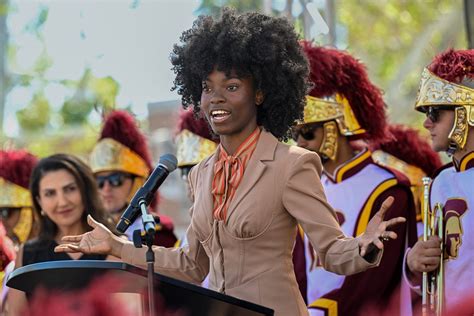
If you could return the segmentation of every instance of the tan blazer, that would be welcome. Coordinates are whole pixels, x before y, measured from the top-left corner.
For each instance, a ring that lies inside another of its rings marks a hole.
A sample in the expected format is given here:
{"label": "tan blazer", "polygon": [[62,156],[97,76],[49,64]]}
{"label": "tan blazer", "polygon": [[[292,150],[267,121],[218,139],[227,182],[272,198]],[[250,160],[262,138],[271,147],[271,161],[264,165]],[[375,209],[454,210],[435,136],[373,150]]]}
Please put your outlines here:
{"label": "tan blazer", "polygon": [[[213,168],[219,153],[212,155],[193,168],[190,174],[190,182],[194,196],[191,223],[187,231],[188,246],[178,249],[154,248],[156,256],[156,272],[199,284],[209,272],[211,289],[275,309],[275,315],[307,315],[307,309],[299,291],[292,264],[292,251],[299,222],[308,235],[324,266],[327,270],[340,274],[353,274],[377,265],[381,256],[381,252],[375,263],[369,263],[360,256],[357,240],[344,236],[337,222],[335,212],[327,203],[320,180],[321,163],[317,154],[298,147],[282,144],[268,132],[262,131],[258,144],[249,162],[242,180],[229,207],[226,223],[213,219],[213,202],[211,192]],[[122,256],[124,261],[145,267],[145,249],[135,249],[132,244],[123,247]]]}

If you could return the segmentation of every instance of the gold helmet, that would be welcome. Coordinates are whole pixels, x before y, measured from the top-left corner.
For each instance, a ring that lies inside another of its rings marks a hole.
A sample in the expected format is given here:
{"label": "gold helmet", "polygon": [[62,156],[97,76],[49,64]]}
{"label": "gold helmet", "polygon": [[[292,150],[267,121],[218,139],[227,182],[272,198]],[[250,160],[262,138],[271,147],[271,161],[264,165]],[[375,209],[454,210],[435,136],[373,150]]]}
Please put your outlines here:
{"label": "gold helmet", "polygon": [[109,171],[118,171],[128,173],[134,175],[134,182],[128,200],[130,201],[134,194],[144,183],[152,169],[151,155],[148,149],[145,137],[140,130],[134,118],[129,112],[121,110],[115,110],[108,114],[103,125],[99,141],[94,147],[90,156],[90,165],[92,170],[95,174],[100,172]]}
{"label": "gold helmet", "polygon": [[474,49],[466,50],[456,50],[450,49],[435,57],[431,64],[423,70],[416,99],[415,109],[425,113],[435,107],[451,107],[455,112],[455,118],[453,126],[448,136],[450,143],[449,147],[447,151],[451,154],[458,150],[463,149],[466,143],[469,130],[469,126],[474,127],[474,88],[463,84],[468,80],[474,81]]}
{"label": "gold helmet", "polygon": [[386,121],[384,104],[380,89],[370,82],[364,65],[347,53],[336,49],[320,47],[303,40],[302,45],[310,64],[310,79],[314,86],[307,97],[307,101],[304,111],[304,120],[298,124],[321,124],[324,130],[324,137],[319,153],[327,158],[335,160],[337,151],[337,131],[342,135],[346,136],[353,140],[362,138],[372,140],[384,139],[386,135]]}
{"label": "gold helmet", "polygon": [[202,118],[196,118],[194,115],[193,110],[181,110],[180,113],[178,125],[178,131],[176,139],[178,166],[183,172],[183,176],[185,176],[191,167],[197,164],[205,158],[211,155],[217,148],[218,138],[212,135],[208,124],[206,120]]}
{"label": "gold helmet", "polygon": [[33,169],[37,162],[37,158],[31,154],[24,150],[0,150],[0,209],[7,214],[2,214],[3,218],[7,217],[10,210],[15,209],[20,209],[19,220],[12,229],[14,239],[16,238],[19,243],[25,242],[29,237],[32,232],[34,224],[34,219],[32,198],[29,189],[29,180]]}

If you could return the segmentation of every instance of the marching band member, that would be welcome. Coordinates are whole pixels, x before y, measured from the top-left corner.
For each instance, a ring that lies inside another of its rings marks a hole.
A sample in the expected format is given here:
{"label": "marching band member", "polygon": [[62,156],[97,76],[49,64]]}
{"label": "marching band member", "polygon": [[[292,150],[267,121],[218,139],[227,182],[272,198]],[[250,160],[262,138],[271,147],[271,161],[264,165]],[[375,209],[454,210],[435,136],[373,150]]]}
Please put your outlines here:
{"label": "marching band member", "polygon": [[[422,273],[435,272],[443,262],[444,267],[444,293],[437,293],[438,298],[445,299],[444,305],[448,312],[463,304],[463,300],[471,300],[470,304],[472,308],[474,265],[474,215],[473,211],[474,199],[474,50],[457,50],[449,49],[434,58],[430,65],[423,70],[419,89],[415,105],[415,109],[426,114],[424,126],[430,133],[433,150],[440,152],[446,152],[452,156],[452,163],[445,166],[439,171],[432,182],[428,209],[433,212],[437,206],[444,217],[442,233],[444,237],[443,242],[438,236],[432,236],[426,241],[420,240],[406,254],[406,279],[414,289],[419,290],[422,279]],[[442,242],[444,247],[443,254],[440,247]]]}
{"label": "marching band member", "polygon": [[0,216],[1,220],[0,227],[0,258],[1,262],[0,267],[0,284],[2,284],[0,302],[3,303],[8,292],[8,288],[4,284],[8,275],[14,269],[16,254],[19,249],[20,245],[36,235],[37,230],[36,227],[37,222],[32,208],[33,204],[29,190],[29,180],[32,171],[37,162],[37,158],[33,155],[25,150],[0,150]]}
{"label": "marching band member", "polygon": [[334,49],[319,47],[309,42],[303,42],[302,46],[309,60],[311,72],[310,79],[314,85],[307,98],[304,114],[304,120],[293,129],[294,138],[299,146],[318,153],[323,161],[323,170],[321,181],[329,203],[336,211],[340,225],[346,235],[359,236],[388,196],[393,196],[395,201],[386,214],[387,219],[403,216],[409,220],[407,224],[393,229],[400,238],[386,243],[384,257],[376,269],[348,276],[336,275],[324,270],[321,264],[320,253],[314,252],[305,236],[305,247],[308,284],[308,302],[310,315],[354,315],[363,314],[367,307],[378,310],[386,308],[392,298],[398,295],[402,272],[403,255],[407,244],[412,245],[416,240],[416,220],[413,199],[408,180],[404,175],[376,163],[367,147],[356,150],[351,142],[355,140],[379,141],[387,139],[385,111],[381,92],[369,79],[363,65],[348,53]]}
{"label": "marching band member", "polygon": [[[89,162],[96,178],[100,196],[105,209],[117,222],[138,189],[143,185],[153,168],[150,154],[145,137],[141,132],[131,114],[122,110],[115,110],[108,114],[105,118],[100,137],[91,154]],[[177,240],[173,232],[174,226],[170,217],[159,214],[159,225],[155,235],[155,244],[167,247],[173,247]],[[128,238],[132,240],[134,230],[141,228],[141,217],[137,219],[126,232]],[[150,205],[150,211],[157,216],[157,206],[158,202],[157,197]]]}
{"label": "marching band member", "polygon": [[430,143],[420,136],[418,131],[410,127],[398,124],[393,124],[388,127],[391,138],[385,141],[370,144],[370,148],[374,159],[377,163],[394,169],[402,173],[408,177],[413,195],[416,209],[417,231],[419,237],[423,231],[422,211],[423,189],[422,177],[431,176],[442,166],[442,163],[439,154],[432,149]]}

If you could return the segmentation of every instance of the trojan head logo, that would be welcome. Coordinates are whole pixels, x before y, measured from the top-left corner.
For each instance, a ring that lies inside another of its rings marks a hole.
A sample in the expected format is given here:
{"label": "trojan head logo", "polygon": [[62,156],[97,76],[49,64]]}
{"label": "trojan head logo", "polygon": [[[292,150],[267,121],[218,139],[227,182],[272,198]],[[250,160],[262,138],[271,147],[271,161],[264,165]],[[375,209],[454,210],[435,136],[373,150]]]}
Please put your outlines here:
{"label": "trojan head logo", "polygon": [[462,243],[462,236],[463,232],[461,218],[465,213],[467,209],[467,204],[465,200],[461,199],[449,199],[446,203],[444,207],[445,227],[445,259],[455,259],[458,257],[459,249]]}

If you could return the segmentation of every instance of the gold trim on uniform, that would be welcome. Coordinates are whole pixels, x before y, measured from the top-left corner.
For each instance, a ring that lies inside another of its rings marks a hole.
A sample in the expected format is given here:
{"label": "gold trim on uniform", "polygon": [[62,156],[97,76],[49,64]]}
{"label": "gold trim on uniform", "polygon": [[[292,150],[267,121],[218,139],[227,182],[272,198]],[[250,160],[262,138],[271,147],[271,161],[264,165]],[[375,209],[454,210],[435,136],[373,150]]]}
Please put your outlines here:
{"label": "gold trim on uniform", "polygon": [[137,154],[125,146],[111,138],[104,138],[97,143],[92,152],[90,158],[90,165],[94,173],[105,171],[113,171],[118,170],[142,177],[147,177],[150,171],[145,161]]}
{"label": "gold trim on uniform", "polygon": [[423,205],[423,187],[422,178],[426,176],[425,172],[421,169],[413,165],[407,164],[407,163],[392,155],[381,150],[375,150],[372,155],[375,162],[383,166],[389,167],[394,169],[398,171],[407,176],[410,182],[410,188],[413,194],[415,206],[417,214],[417,220],[422,220],[422,212],[421,212]]}
{"label": "gold trim on uniform", "polygon": [[0,192],[3,194],[0,194],[0,206],[7,207],[15,208],[28,207],[32,207],[32,203],[31,196],[29,190],[24,188],[5,179],[0,176]]}
{"label": "gold trim on uniform", "polygon": [[426,176],[425,172],[421,169],[413,165],[411,165],[388,153],[384,152],[380,150],[376,150],[371,154],[376,162],[384,166],[390,167],[400,172],[408,177],[412,185],[422,186],[422,182],[421,179]]}
{"label": "gold trim on uniform", "polygon": [[217,148],[217,144],[210,140],[202,137],[193,133],[186,129],[184,129],[178,134],[176,139],[178,167],[191,166],[197,164],[207,157],[211,155]]}

